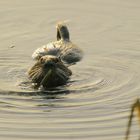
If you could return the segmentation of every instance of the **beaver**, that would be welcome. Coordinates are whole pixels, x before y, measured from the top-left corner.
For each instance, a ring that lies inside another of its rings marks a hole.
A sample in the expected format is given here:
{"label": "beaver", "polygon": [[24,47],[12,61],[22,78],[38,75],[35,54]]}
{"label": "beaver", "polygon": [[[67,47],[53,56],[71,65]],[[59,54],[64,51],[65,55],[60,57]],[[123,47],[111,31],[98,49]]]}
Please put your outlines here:
{"label": "beaver", "polygon": [[41,57],[45,55],[53,55],[61,58],[61,60],[68,64],[72,64],[77,62],[81,60],[83,56],[83,51],[78,47],[70,41],[70,36],[69,31],[67,27],[63,22],[59,22],[56,27],[57,29],[57,40],[41,47],[36,50],[35,51],[32,56],[33,58],[33,59],[37,60]]}
{"label": "beaver", "polygon": [[41,57],[40,57],[37,61],[32,67],[29,71],[28,73],[29,77],[34,84],[35,82],[35,84],[38,89],[41,85],[42,86],[45,88],[49,88],[63,85],[64,83],[65,85],[72,73],[71,70],[67,68],[61,60],[61,59],[55,56],[51,55],[46,55]]}

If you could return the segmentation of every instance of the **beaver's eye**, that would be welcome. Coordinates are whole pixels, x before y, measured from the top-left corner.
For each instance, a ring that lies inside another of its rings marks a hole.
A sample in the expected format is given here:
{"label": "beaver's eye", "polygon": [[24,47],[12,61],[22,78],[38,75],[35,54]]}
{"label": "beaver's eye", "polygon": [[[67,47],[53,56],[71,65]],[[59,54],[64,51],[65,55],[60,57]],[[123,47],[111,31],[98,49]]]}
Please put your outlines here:
{"label": "beaver's eye", "polygon": [[55,63],[58,63],[59,61],[58,57],[57,59],[56,57],[54,60]]}

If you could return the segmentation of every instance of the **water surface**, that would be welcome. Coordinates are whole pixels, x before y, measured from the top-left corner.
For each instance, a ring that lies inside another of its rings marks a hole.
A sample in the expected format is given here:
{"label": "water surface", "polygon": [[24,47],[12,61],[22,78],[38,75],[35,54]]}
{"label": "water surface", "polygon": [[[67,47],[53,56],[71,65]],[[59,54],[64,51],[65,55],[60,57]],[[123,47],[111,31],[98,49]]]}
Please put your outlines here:
{"label": "water surface", "polygon": [[[69,1],[61,0],[56,1],[42,0],[7,0],[5,1],[0,1],[0,88],[0,139],[5,140],[94,140],[119,140],[124,139],[131,104],[140,96],[140,27],[140,19],[139,15],[140,11],[140,0],[82,0],[73,0]],[[32,89],[21,83],[27,79],[26,71],[34,63],[31,57],[31,55],[35,49],[51,41],[55,40],[56,36],[56,31],[55,26],[56,22],[61,20],[66,20],[70,31],[71,40],[81,48],[82,48],[85,54],[84,59],[76,65],[71,67],[73,74],[68,84],[53,91],[40,92]],[[131,140],[137,140],[140,130],[137,123],[137,119],[135,117],[132,127]]]}

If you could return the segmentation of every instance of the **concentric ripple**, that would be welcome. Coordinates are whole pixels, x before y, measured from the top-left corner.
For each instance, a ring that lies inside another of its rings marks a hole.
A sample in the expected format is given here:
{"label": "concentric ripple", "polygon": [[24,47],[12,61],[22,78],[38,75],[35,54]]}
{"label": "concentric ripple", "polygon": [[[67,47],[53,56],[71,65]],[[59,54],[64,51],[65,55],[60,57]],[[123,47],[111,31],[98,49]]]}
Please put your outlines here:
{"label": "concentric ripple", "polygon": [[[115,57],[105,56],[97,57],[95,54],[93,62],[87,61],[90,57],[86,58],[81,62],[76,65],[71,67],[73,74],[68,84],[64,86],[55,89],[51,91],[34,91],[30,89],[28,90],[23,88],[22,90],[14,83],[12,84],[16,87],[7,91],[4,88],[1,92],[0,97],[0,106],[1,114],[0,118],[1,122],[0,133],[1,137],[7,139],[53,139],[93,139],[95,136],[97,140],[104,139],[120,139],[124,136],[126,128],[127,118],[130,109],[129,107],[139,94],[138,91],[138,81],[140,77],[137,73],[139,71],[134,71],[134,66],[132,67],[121,61]],[[9,77],[8,81],[14,81],[10,75],[14,74],[17,80],[17,77],[21,78],[24,74],[23,73],[23,68],[19,68],[13,69],[9,70],[6,66],[2,66],[9,71],[6,72],[9,74],[6,78]],[[137,137],[138,132],[137,121],[135,120],[133,127],[133,137]],[[10,60],[13,66],[16,59]],[[86,65],[85,67],[81,69],[81,65]],[[10,129],[10,132],[6,132]]]}
{"label": "concentric ripple", "polygon": [[[0,139],[5,140],[94,140],[119,140],[124,139],[131,107],[135,100],[140,97],[140,52],[139,27],[140,23],[139,16],[139,1],[122,1],[102,0],[70,1],[58,0],[58,2],[43,0],[35,1],[31,0],[17,1],[8,1],[0,1],[0,30],[1,34],[0,39],[0,123]],[[68,26],[70,27],[70,34],[73,42],[83,49],[85,55],[82,61],[70,67],[73,73],[67,85],[44,91],[32,89],[29,85],[26,72],[31,67],[34,62],[30,57],[33,51],[38,47],[53,40],[55,36],[55,23],[59,20],[69,20]],[[140,131],[137,119],[135,116],[132,122],[130,139],[137,140]]]}

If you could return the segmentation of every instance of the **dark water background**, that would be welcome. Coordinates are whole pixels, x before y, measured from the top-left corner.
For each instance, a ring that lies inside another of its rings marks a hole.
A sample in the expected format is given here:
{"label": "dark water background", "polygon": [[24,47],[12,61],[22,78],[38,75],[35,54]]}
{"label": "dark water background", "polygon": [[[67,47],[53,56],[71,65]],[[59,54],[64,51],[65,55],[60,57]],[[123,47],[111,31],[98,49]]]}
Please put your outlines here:
{"label": "dark water background", "polygon": [[[140,9],[140,0],[73,0],[69,1],[63,0],[12,0],[1,1],[0,2],[0,139],[3,140],[94,140],[123,140],[124,138],[131,104],[140,96]],[[65,20],[70,30],[71,40],[81,48],[82,48],[85,54],[84,59],[76,65],[71,67],[73,74],[70,81],[67,85],[60,88],[55,91],[43,93],[31,89],[25,85],[20,85],[26,78],[26,71],[33,63],[31,55],[35,49],[51,41],[55,40],[56,35],[55,22]],[[135,117],[132,126],[131,140],[137,140],[140,130]]]}

